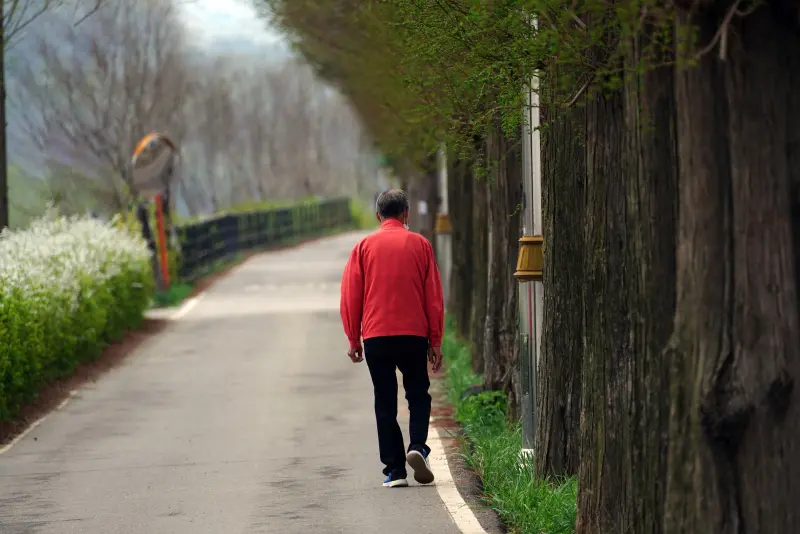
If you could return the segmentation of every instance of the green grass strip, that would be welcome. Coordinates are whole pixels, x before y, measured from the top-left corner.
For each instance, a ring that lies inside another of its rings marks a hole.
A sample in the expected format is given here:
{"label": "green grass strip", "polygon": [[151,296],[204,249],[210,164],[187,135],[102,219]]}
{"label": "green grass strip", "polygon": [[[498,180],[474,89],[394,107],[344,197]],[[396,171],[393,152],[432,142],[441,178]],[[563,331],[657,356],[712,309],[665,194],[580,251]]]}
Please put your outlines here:
{"label": "green grass strip", "polygon": [[472,372],[470,350],[454,336],[455,328],[449,327],[443,341],[443,351],[446,363],[446,384],[449,400],[456,408],[456,418],[464,430],[465,440],[464,455],[467,463],[482,479],[485,502],[498,513],[511,532],[517,534],[573,534],[576,515],[577,481],[573,478],[562,480],[542,480],[535,477],[531,459],[521,459],[522,439],[520,426],[507,423],[506,396],[501,392],[485,392],[462,399],[462,393],[471,386],[481,384],[481,378]]}

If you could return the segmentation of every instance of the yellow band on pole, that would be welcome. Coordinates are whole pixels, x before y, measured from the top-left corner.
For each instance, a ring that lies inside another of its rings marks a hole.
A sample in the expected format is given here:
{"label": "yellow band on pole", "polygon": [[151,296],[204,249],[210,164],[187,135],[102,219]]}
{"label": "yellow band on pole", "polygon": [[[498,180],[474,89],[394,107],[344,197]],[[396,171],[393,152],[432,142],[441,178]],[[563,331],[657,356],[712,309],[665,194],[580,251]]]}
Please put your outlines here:
{"label": "yellow band on pole", "polygon": [[542,281],[543,277],[543,235],[535,235],[533,236],[523,236],[519,241],[519,247],[516,271],[514,275],[517,280],[521,282],[534,281]]}
{"label": "yellow band on pole", "polygon": [[452,227],[451,222],[447,213],[441,213],[437,215],[434,231],[437,234],[448,234],[452,233]]}

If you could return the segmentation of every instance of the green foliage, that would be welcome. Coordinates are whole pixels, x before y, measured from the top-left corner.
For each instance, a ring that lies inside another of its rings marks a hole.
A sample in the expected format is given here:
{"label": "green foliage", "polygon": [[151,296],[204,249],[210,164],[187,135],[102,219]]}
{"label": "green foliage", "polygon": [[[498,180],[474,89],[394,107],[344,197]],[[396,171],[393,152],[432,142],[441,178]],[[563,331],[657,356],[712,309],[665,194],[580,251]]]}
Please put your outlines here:
{"label": "green foliage", "polygon": [[153,296],[153,307],[157,308],[172,307],[180,305],[192,292],[192,287],[190,284],[182,283],[172,283],[167,291],[157,291]]}
{"label": "green foliage", "polygon": [[376,228],[378,224],[375,214],[372,210],[368,209],[360,199],[351,199],[350,204],[350,210],[354,223],[357,228],[367,230]]}
{"label": "green foliage", "polygon": [[[541,104],[563,107],[581,105],[591,92],[618,89],[625,78],[672,61],[678,47],[684,60],[691,60],[695,45],[691,28],[676,28],[675,3],[656,0],[587,0],[580,2],[561,0],[455,0],[451,1],[387,0],[260,0],[255,3],[266,5],[279,25],[295,38],[295,44],[322,76],[335,83],[351,98],[386,155],[402,156],[420,161],[443,141],[458,154],[472,154],[479,139],[498,123],[510,139],[518,134],[527,104],[523,91],[530,86],[534,76],[546,77],[547,83],[537,88]],[[674,44],[676,34],[681,46]]]}
{"label": "green foliage", "polygon": [[486,391],[479,394],[466,397],[457,404],[456,419],[468,428],[468,432],[472,435],[485,432],[495,433],[505,428],[506,424],[507,402],[507,397],[503,391]]}
{"label": "green foliage", "polygon": [[86,175],[65,165],[51,162],[44,177],[35,176],[18,167],[13,166],[9,167],[9,203],[11,228],[24,228],[33,220],[43,215],[50,206],[54,206],[64,215],[81,215],[90,211],[99,214],[109,215],[116,211],[113,206],[119,206],[122,196],[114,187],[114,181],[106,176],[96,177]]}
{"label": "green foliage", "polygon": [[10,228],[21,228],[25,226],[36,217],[40,216],[46,211],[46,199],[43,194],[43,185],[40,180],[28,174],[18,167],[14,166],[8,166],[9,224]]}
{"label": "green foliage", "polygon": [[[235,205],[214,214],[212,218],[217,218],[232,214],[238,214],[251,213],[291,207],[317,204],[319,199],[312,197],[298,199],[264,202],[248,202]],[[181,225],[191,224],[208,220],[209,216],[190,216],[192,217],[181,218],[175,222]]]}
{"label": "green foliage", "polygon": [[447,328],[442,347],[446,363],[446,382],[449,399],[456,407],[456,418],[463,427],[465,438],[465,458],[469,466],[481,477],[486,504],[496,510],[513,534],[573,534],[576,515],[577,481],[573,478],[566,480],[542,480],[535,477],[531,460],[521,456],[522,446],[521,430],[518,425],[509,426],[506,417],[507,399],[504,393],[497,391],[488,391],[462,398],[463,392],[469,387],[480,383],[480,377],[472,373],[469,349],[452,334],[454,328]]}
{"label": "green foliage", "polygon": [[51,218],[34,222],[29,230],[4,233],[0,239],[0,253],[5,261],[0,267],[0,336],[3,346],[0,356],[0,420],[10,420],[22,405],[34,398],[43,384],[70,373],[80,364],[98,358],[105,346],[139,324],[149,303],[153,288],[153,280],[146,247],[141,239],[114,225],[89,220]]}

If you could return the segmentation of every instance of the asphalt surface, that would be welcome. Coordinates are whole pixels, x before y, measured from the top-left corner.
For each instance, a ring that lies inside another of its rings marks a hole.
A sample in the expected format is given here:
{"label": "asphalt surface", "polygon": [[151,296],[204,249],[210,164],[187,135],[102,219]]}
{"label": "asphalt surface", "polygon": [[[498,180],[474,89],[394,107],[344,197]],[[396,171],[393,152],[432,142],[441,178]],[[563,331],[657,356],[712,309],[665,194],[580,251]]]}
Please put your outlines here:
{"label": "asphalt surface", "polygon": [[57,411],[0,458],[0,533],[161,533],[222,534],[245,533],[459,533],[433,486],[383,489],[367,365],[353,365],[346,356],[347,343],[338,316],[339,281],[346,257],[361,234],[349,233],[297,248],[255,256],[212,287],[189,313],[149,341],[120,366],[77,393],[69,404]]}

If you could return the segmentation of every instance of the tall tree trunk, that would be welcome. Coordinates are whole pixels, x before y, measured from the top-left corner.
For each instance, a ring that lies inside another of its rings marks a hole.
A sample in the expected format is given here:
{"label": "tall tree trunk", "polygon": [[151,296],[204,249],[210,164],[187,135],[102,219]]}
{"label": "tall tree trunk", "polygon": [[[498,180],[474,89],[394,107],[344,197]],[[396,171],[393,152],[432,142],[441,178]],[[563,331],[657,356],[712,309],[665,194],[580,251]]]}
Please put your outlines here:
{"label": "tall tree trunk", "polygon": [[[670,430],[665,532],[763,533],[788,534],[800,531],[800,400],[794,388],[800,378],[800,338],[798,300],[800,277],[800,122],[800,30],[795,2],[775,0],[760,5],[747,17],[734,17],[729,29],[726,61],[707,55],[696,68],[680,72],[676,85],[680,147],[680,218],[677,255],[677,309],[671,356]],[[698,26],[701,42],[708,42],[723,22],[724,11],[680,13],[681,22]]]}
{"label": "tall tree trunk", "polygon": [[505,136],[500,121],[497,117],[487,136],[487,159],[489,167],[488,208],[490,233],[486,327],[484,343],[484,379],[486,388],[508,392],[509,397],[510,417],[515,418],[518,411],[519,389],[519,329],[518,284],[513,275],[515,271],[521,225],[521,181],[522,167],[519,137],[512,141]]}
{"label": "tall tree trunk", "polygon": [[583,372],[580,485],[577,532],[614,532],[661,533],[662,527],[668,424],[668,409],[663,400],[669,396],[669,370],[663,352],[671,333],[675,304],[675,251],[677,188],[674,77],[671,66],[636,72],[646,48],[651,46],[646,35],[624,44],[629,74],[621,91],[593,98],[587,110],[587,280],[584,296],[586,346]]}
{"label": "tall tree trunk", "polygon": [[[669,410],[664,400],[669,396],[669,365],[663,354],[672,332],[675,309],[675,253],[678,200],[676,120],[673,67],[662,67],[629,76],[624,85],[628,163],[627,215],[629,220],[626,280],[629,289],[630,337],[633,354],[627,379],[631,394],[631,406],[618,406],[619,412],[628,415],[624,425],[631,429],[630,462],[617,467],[625,470],[630,486],[626,511],[630,516],[618,522],[630,526],[630,531],[645,534],[660,534],[663,530],[663,519]],[[644,50],[656,46],[644,35],[629,42],[629,72],[635,73],[644,59]],[[651,57],[647,59],[664,64],[672,63],[673,57]]]}
{"label": "tall tree trunk", "polygon": [[[472,270],[473,288],[471,297],[472,307],[470,320],[472,368],[474,373],[483,373],[485,365],[485,327],[488,284],[488,265],[489,261],[488,240],[489,225],[488,212],[488,184],[483,177],[476,177],[473,182],[472,237],[473,241]],[[475,165],[482,164],[476,161]]]}
{"label": "tall tree trunk", "polygon": [[631,438],[629,429],[624,425],[631,400],[629,374],[632,356],[629,335],[628,288],[625,281],[628,220],[626,216],[627,195],[624,156],[625,120],[622,93],[611,91],[590,98],[586,108],[586,154],[587,162],[585,240],[585,282],[583,286],[584,318],[584,357],[582,373],[581,456],[576,534],[595,533],[629,532],[618,520],[626,516],[625,508],[630,493],[625,473],[630,459],[628,444]]}
{"label": "tall tree trunk", "polygon": [[0,24],[0,127],[2,127],[2,136],[0,136],[0,231],[8,226],[10,218],[8,182],[7,140],[6,107],[5,66],[4,58],[5,52],[5,36],[3,24]]}
{"label": "tall tree trunk", "polygon": [[451,155],[448,161],[452,162],[449,167],[448,188],[450,217],[452,226],[452,254],[453,262],[451,280],[449,311],[456,318],[457,333],[463,339],[468,339],[472,304],[473,268],[472,264],[473,250],[473,216],[472,211],[474,181],[468,161]]}
{"label": "tall tree trunk", "polygon": [[[544,300],[541,351],[539,356],[536,393],[537,425],[534,467],[540,477],[577,475],[579,462],[579,447],[581,370],[583,354],[583,297],[579,289],[584,283],[584,228],[586,167],[583,132],[585,119],[582,106],[563,111],[557,104],[540,106],[542,128],[542,206],[544,245]],[[554,66],[543,83],[556,89],[551,79],[559,74]],[[553,102],[563,101],[559,94],[549,94],[546,98]]]}

